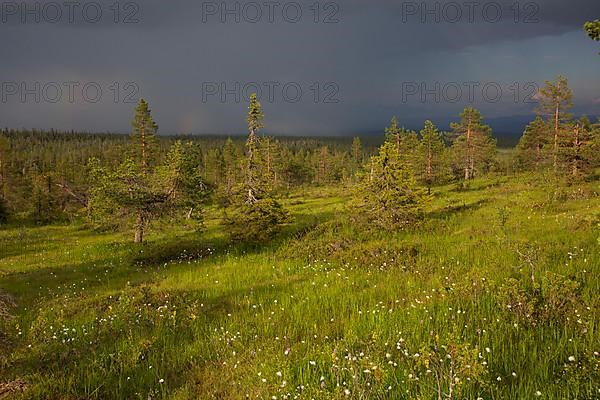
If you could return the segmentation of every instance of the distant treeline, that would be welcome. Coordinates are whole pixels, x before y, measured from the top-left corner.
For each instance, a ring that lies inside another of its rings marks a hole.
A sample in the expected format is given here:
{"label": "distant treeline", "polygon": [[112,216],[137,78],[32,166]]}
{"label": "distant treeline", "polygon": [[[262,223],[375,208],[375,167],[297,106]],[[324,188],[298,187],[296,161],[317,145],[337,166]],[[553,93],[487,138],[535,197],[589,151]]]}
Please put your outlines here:
{"label": "distant treeline", "polygon": [[[133,155],[130,136],[121,134],[30,130],[0,129],[0,187],[6,208],[10,209],[10,214],[22,218],[28,218],[41,223],[64,217],[83,205],[90,184],[88,162],[92,158],[99,159],[104,166],[117,167],[125,157]],[[357,171],[361,162],[376,151],[383,138],[364,138],[358,149],[353,138],[343,137],[262,137],[269,145],[269,156],[276,186],[283,190],[302,185],[324,185],[338,183],[353,176]],[[247,136],[208,136],[180,135],[176,136],[157,136],[153,162],[160,164],[173,144],[178,141],[189,143],[193,146],[199,172],[210,186],[218,189],[227,178],[239,183],[244,177],[243,161]]]}

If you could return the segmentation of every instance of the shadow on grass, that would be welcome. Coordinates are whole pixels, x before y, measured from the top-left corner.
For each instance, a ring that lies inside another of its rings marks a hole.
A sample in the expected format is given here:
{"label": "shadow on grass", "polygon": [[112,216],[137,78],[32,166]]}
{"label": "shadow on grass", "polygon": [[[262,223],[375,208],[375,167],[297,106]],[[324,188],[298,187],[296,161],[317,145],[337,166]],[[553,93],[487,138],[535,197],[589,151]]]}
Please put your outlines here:
{"label": "shadow on grass", "polygon": [[471,203],[465,203],[454,205],[449,205],[445,207],[429,212],[427,215],[428,218],[437,219],[443,219],[456,214],[467,211],[474,211],[479,209],[491,201],[488,199],[481,199]]}
{"label": "shadow on grass", "polygon": [[[189,346],[194,346],[199,338],[206,341],[213,333],[212,327],[222,325],[228,314],[245,314],[249,312],[242,299],[248,296],[270,297],[284,291],[289,291],[302,280],[279,282],[275,279],[257,286],[233,290],[215,296],[206,290],[190,290],[156,291],[155,294],[168,293],[169,304],[177,304],[178,314],[177,324],[173,326],[161,325],[161,321],[139,328],[131,322],[136,320],[136,306],[128,304],[124,312],[127,323],[136,332],[116,326],[100,333],[89,346],[83,343],[71,347],[41,342],[35,352],[14,350],[17,357],[7,376],[39,376],[41,380],[39,388],[44,390],[45,396],[59,398],[66,393],[104,398],[129,398],[149,387],[149,377],[141,377],[142,381],[125,386],[120,384],[123,377],[139,375],[142,359],[137,359],[134,364],[121,362],[115,359],[124,350],[135,360],[138,354],[145,354],[144,361],[151,357],[164,360],[170,367],[164,368],[170,388],[184,386],[190,368],[201,371],[210,367],[215,360],[210,357],[199,357],[192,360],[178,356]],[[108,304],[124,295],[132,297],[135,293],[136,302],[148,301],[144,296],[144,288],[160,281],[164,264],[170,264],[169,269],[178,268],[177,263],[195,262],[202,266],[202,261],[226,256],[230,254],[250,254],[273,251],[292,240],[308,233],[318,224],[335,218],[336,211],[295,213],[294,223],[285,226],[280,234],[271,242],[258,245],[246,243],[232,243],[224,236],[205,238],[194,232],[167,239],[156,238],[143,245],[121,242],[99,242],[93,249],[106,256],[98,260],[69,264],[59,268],[41,268],[18,273],[10,273],[0,280],[0,286],[15,294],[22,312],[27,309],[27,320],[44,318],[42,311],[39,315],[34,308],[49,306],[53,300],[65,302],[67,310],[61,314],[65,322],[76,319],[82,313],[92,312],[98,318],[109,316]],[[204,305],[196,320],[192,323],[187,307],[201,301]],[[39,244],[51,239],[52,231],[38,238]],[[72,232],[73,235],[92,235],[92,232]],[[113,295],[114,300],[109,300],[108,293]],[[59,241],[57,246],[68,245]]]}
{"label": "shadow on grass", "polygon": [[246,255],[255,254],[267,251],[274,251],[290,240],[297,239],[305,235],[318,225],[335,217],[335,211],[323,211],[325,212],[295,213],[293,222],[284,226],[277,236],[270,241],[261,243],[243,242],[244,241],[235,242],[231,241],[225,236],[209,239],[204,239],[201,234],[192,233],[176,237],[167,241],[159,240],[148,242],[143,246],[138,246],[137,250],[133,250],[130,263],[138,267],[156,267],[175,262],[187,262],[192,261],[197,262],[205,259],[228,255]]}
{"label": "shadow on grass", "polygon": [[467,181],[469,182],[460,181],[449,191],[457,193],[464,193],[480,191],[490,189],[496,188],[500,187],[506,183],[506,180],[500,179],[490,182],[475,182]]}
{"label": "shadow on grass", "polygon": [[[38,268],[20,272],[6,271],[0,280],[0,289],[17,297],[19,308],[30,307],[37,303],[41,304],[66,292],[73,293],[85,288],[85,296],[90,296],[101,290],[117,290],[126,286],[145,283],[157,279],[156,274],[164,271],[162,267],[172,264],[193,262],[198,263],[204,260],[217,258],[229,255],[248,255],[275,251],[291,240],[296,240],[305,235],[321,223],[335,217],[335,212],[328,211],[320,213],[296,213],[292,224],[283,227],[279,235],[269,242],[257,244],[241,242],[235,243],[229,241],[225,236],[208,239],[203,238],[201,234],[189,233],[166,240],[162,238],[153,239],[142,245],[124,242],[112,242],[98,243],[94,248],[107,256],[98,260],[69,264],[59,267]],[[29,252],[47,250],[48,243],[51,239],[52,232],[36,235],[33,241],[35,249],[23,251],[14,250],[16,256]],[[71,237],[95,235],[92,232],[78,230],[64,233]],[[68,243],[59,241],[52,244],[53,248],[57,248]]]}

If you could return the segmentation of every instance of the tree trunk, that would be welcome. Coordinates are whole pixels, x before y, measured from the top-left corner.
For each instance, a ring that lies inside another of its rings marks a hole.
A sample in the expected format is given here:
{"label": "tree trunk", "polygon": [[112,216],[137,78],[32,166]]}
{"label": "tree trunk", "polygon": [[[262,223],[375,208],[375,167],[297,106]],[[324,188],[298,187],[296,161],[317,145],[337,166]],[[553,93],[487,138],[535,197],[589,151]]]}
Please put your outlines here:
{"label": "tree trunk", "polygon": [[[470,179],[473,179],[475,174],[474,173],[474,156],[475,155],[471,154],[470,161],[469,169],[470,173]],[[473,153],[473,150],[472,151]]]}
{"label": "tree trunk", "polygon": [[465,173],[465,180],[470,180],[472,177],[472,159],[471,138],[471,130],[470,121],[467,128],[467,149]]}
{"label": "tree trunk", "polygon": [[559,108],[560,102],[558,98],[556,99],[555,112],[555,122],[554,143],[553,166],[555,170],[556,171],[558,164],[558,150],[559,128]]}
{"label": "tree trunk", "polygon": [[5,184],[4,171],[4,167],[2,159],[0,159],[0,200],[5,199],[6,195],[5,194]]}
{"label": "tree trunk", "polygon": [[255,130],[251,130],[249,136],[247,144],[248,151],[247,168],[246,174],[247,172],[246,184],[248,188],[248,192],[247,203],[252,204],[254,203],[256,199],[253,192],[255,187],[255,179],[256,169],[254,157],[254,152],[256,149],[256,135]]}
{"label": "tree trunk", "polygon": [[573,176],[577,176],[579,171],[578,165],[579,153],[580,142],[579,135],[579,129],[580,129],[579,125],[576,125],[574,129],[573,157],[572,168],[572,172]]}
{"label": "tree trunk", "polygon": [[147,173],[148,162],[147,161],[147,154],[146,143],[145,130],[143,126],[142,127],[140,133],[141,148],[142,156],[142,171],[144,175]]}
{"label": "tree trunk", "polygon": [[427,175],[427,179],[428,195],[432,194],[431,193],[432,172],[432,155],[431,142],[431,138],[428,143],[428,156]]}
{"label": "tree trunk", "polygon": [[139,243],[137,244],[143,243],[144,235],[144,219],[142,215],[140,215],[142,214],[138,215],[135,227],[135,232],[134,243]]}

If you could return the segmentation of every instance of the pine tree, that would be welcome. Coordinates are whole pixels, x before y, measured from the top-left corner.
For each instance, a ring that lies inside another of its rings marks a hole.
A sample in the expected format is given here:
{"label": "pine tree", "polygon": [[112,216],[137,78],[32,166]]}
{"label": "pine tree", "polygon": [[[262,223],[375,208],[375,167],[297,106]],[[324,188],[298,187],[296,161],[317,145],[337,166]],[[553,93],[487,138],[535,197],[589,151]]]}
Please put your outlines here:
{"label": "pine tree", "polygon": [[445,146],[442,135],[432,121],[426,120],[423,128],[420,132],[421,139],[419,149],[419,175],[421,179],[427,186],[428,194],[431,194],[431,188],[433,184],[441,181],[445,174],[444,158]]}
{"label": "pine tree", "polygon": [[597,139],[597,131],[591,123],[588,118],[584,116],[577,121],[566,124],[567,131],[564,135],[560,144],[559,157],[559,162],[562,170],[568,176],[568,180],[572,182],[576,182],[590,175],[598,164],[598,153],[600,150]]}
{"label": "pine tree", "polygon": [[596,19],[597,20],[586,22],[584,25],[584,29],[588,35],[591,39],[596,41],[600,41],[600,20]]}
{"label": "pine tree", "polygon": [[134,158],[139,160],[139,164],[141,168],[142,173],[147,173],[154,154],[153,153],[156,147],[156,134],[158,130],[158,126],[154,121],[151,114],[148,103],[144,99],[140,99],[135,110],[135,115],[132,124],[133,132],[131,137],[137,156]]}
{"label": "pine tree", "polygon": [[540,105],[537,111],[539,114],[548,116],[548,122],[552,124],[554,138],[553,143],[553,166],[556,172],[558,168],[559,146],[561,140],[560,133],[562,129],[561,125],[567,122],[572,117],[566,111],[573,106],[572,99],[573,95],[566,78],[559,75],[554,82],[548,81],[545,82],[545,87],[538,92]]}
{"label": "pine tree", "polygon": [[454,139],[452,147],[455,160],[455,166],[464,172],[464,180],[467,181],[474,178],[475,176],[488,170],[495,157],[496,151],[496,141],[491,135],[491,128],[483,123],[483,117],[479,111],[471,107],[466,107],[460,116],[461,118],[460,122],[450,124],[453,130],[452,135]]}
{"label": "pine tree", "polygon": [[352,156],[352,160],[357,167],[361,165],[362,165],[364,155],[363,150],[362,143],[359,137],[354,137],[352,143],[351,152]]}
{"label": "pine tree", "polygon": [[402,131],[399,127],[397,117],[394,116],[391,120],[390,126],[385,128],[385,139],[386,141],[395,143],[398,154],[400,154],[401,150],[401,135]]}
{"label": "pine tree", "polygon": [[[132,123],[133,132],[131,138],[136,149],[142,176],[145,176],[148,172],[150,161],[153,156],[153,152],[156,146],[156,134],[158,130],[158,126],[154,121],[151,114],[148,103],[144,99],[140,99],[136,108],[134,119]],[[136,230],[135,243],[143,243],[144,228],[147,223],[147,213],[140,209],[136,223]]]}
{"label": "pine tree", "polygon": [[61,217],[61,195],[56,188],[56,180],[53,173],[35,173],[31,175],[31,208],[29,214],[35,223],[42,224],[57,220]]}
{"label": "pine tree", "polygon": [[152,220],[184,210],[190,218],[196,216],[197,220],[201,214],[197,209],[208,190],[200,176],[197,152],[191,145],[184,146],[179,140],[172,145],[167,154],[163,165],[153,168],[150,163],[153,156],[152,151],[155,147],[157,126],[153,120],[147,104],[144,100],[140,100],[133,123],[134,132],[131,138],[135,148],[135,158],[126,158],[115,170],[102,166],[99,160],[92,158],[88,163],[92,184],[88,206],[90,217],[98,223],[114,222],[123,219],[128,220],[133,219],[134,233],[134,243],[143,243],[147,226]]}
{"label": "pine tree", "polygon": [[355,205],[358,215],[366,217],[368,221],[388,230],[400,229],[411,225],[423,217],[424,208],[427,198],[423,189],[417,185],[413,172],[399,157],[396,143],[387,140],[380,148],[378,154],[371,157],[368,166],[370,172],[363,175],[360,183],[357,187],[356,197],[357,201]]}
{"label": "pine tree", "polygon": [[590,139],[584,147],[583,151],[589,161],[594,169],[600,167],[600,118],[598,118],[596,122],[590,126]]}
{"label": "pine tree", "polygon": [[416,132],[403,128],[405,127],[399,128],[397,118],[393,117],[390,123],[390,126],[385,128],[385,140],[394,143],[400,159],[414,167],[417,161],[418,139]]}
{"label": "pine tree", "polygon": [[547,123],[539,116],[533,121],[528,124],[516,148],[517,153],[516,154],[519,164],[526,169],[537,168],[545,162],[550,142],[548,135],[550,131]]}

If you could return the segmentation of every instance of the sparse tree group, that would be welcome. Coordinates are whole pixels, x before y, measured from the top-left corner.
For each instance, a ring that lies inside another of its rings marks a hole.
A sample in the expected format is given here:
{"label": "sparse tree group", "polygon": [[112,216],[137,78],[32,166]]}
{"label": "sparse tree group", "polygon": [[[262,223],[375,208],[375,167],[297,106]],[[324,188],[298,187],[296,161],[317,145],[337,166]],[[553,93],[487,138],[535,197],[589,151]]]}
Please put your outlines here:
{"label": "sparse tree group", "polygon": [[[26,220],[41,224],[85,218],[95,226],[106,228],[130,227],[135,242],[142,243],[154,222],[167,218],[174,222],[202,226],[203,211],[209,203],[221,210],[223,223],[232,241],[265,242],[278,234],[292,218],[282,200],[294,189],[312,186],[344,185],[353,189],[356,214],[369,223],[390,230],[407,228],[424,218],[427,202],[437,194],[439,185],[456,182],[459,189],[474,179],[499,170],[496,140],[480,111],[467,106],[445,133],[428,119],[419,131],[406,129],[395,116],[385,130],[384,144],[380,145],[370,136],[347,139],[270,137],[263,134],[264,114],[257,96],[251,95],[246,120],[248,132],[244,138],[158,136],[158,126],[146,101],[140,100],[135,110],[131,136],[76,133],[2,130],[0,134],[0,225],[15,220]],[[548,81],[535,97],[539,100],[538,116],[526,126],[514,154],[514,163],[521,171],[549,171],[566,185],[592,178],[600,164],[600,124],[585,117],[574,118],[570,113],[574,98],[566,78],[559,76],[553,81]],[[595,33],[593,23],[588,30]]]}
{"label": "sparse tree group", "polygon": [[600,161],[600,132],[598,122],[592,124],[586,116],[574,120],[569,110],[573,105],[573,94],[565,77],[558,76],[555,81],[546,81],[545,86],[538,94],[540,104],[537,110],[538,115],[532,122],[528,124],[517,146],[516,158],[521,168],[525,170],[542,169],[550,168],[557,178],[563,178],[571,182],[589,177],[594,171]]}

